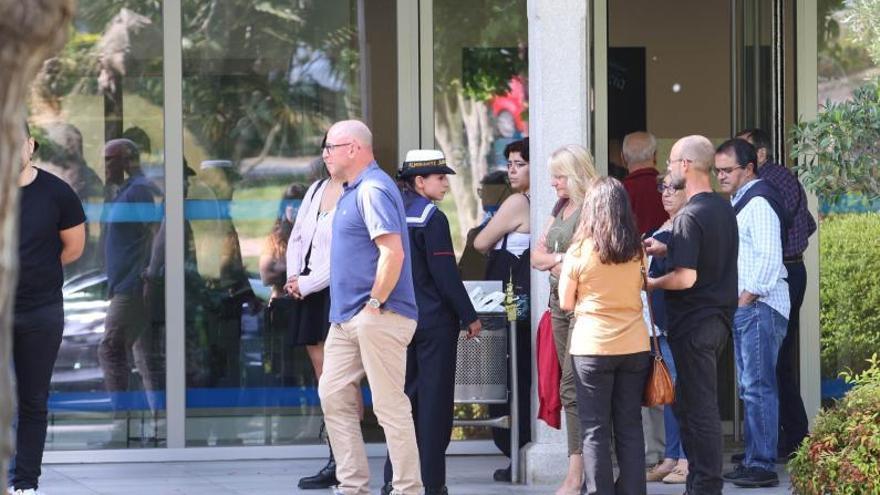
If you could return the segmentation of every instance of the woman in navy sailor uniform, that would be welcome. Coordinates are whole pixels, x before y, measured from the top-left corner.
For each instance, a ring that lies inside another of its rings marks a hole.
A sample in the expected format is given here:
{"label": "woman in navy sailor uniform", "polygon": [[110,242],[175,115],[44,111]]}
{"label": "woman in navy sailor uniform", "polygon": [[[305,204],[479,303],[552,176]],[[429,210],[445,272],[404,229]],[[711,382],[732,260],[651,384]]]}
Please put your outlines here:
{"label": "woman in navy sailor uniform", "polygon": [[[419,313],[418,327],[408,348],[405,390],[411,401],[420,459],[422,479],[426,495],[446,493],[445,452],[450,441],[453,418],[453,402],[457,344],[460,328],[467,327],[468,337],[472,338],[480,332],[481,324],[459,275],[446,215],[432,202],[442,200],[449,188],[447,174],[454,174],[453,170],[446,166],[442,152],[433,150],[414,150],[409,152],[399,174],[408,224],[413,281]],[[392,470],[390,462],[386,461],[384,493],[391,493]]]}

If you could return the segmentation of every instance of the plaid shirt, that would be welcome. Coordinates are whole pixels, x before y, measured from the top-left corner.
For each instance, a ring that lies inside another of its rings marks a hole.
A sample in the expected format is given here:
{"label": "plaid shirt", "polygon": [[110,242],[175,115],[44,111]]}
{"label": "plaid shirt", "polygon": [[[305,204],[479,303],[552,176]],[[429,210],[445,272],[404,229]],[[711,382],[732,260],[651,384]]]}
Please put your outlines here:
{"label": "plaid shirt", "polygon": [[808,245],[808,239],[817,229],[816,223],[808,209],[806,194],[802,186],[795,175],[787,168],[779,164],[769,161],[759,167],[758,172],[759,177],[765,180],[779,191],[784,201],[784,207],[789,213],[793,212],[793,223],[787,231],[783,256],[787,258],[802,255]]}
{"label": "plaid shirt", "polygon": [[[787,271],[783,263],[782,247],[780,231],[781,223],[775,211],[763,197],[758,196],[752,198],[739,212],[736,217],[739,234],[739,249],[737,262],[738,276],[738,288],[740,295],[744,290],[758,297],[758,301],[766,304],[786,318],[789,318],[790,304],[788,285],[786,281]],[[730,199],[734,206],[758,180],[753,180],[742,186]]]}

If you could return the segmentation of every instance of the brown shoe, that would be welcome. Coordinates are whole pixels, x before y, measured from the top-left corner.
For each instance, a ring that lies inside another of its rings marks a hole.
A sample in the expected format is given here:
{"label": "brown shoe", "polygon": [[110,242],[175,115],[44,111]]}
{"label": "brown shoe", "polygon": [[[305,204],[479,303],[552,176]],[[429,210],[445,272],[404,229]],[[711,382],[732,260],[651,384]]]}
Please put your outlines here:
{"label": "brown shoe", "polygon": [[687,480],[688,473],[688,469],[677,465],[669,474],[662,479],[662,482],[666,484],[685,484]]}
{"label": "brown shoe", "polygon": [[665,464],[662,460],[661,462],[652,467],[646,474],[646,478],[648,482],[658,482],[663,481],[665,477],[666,477],[673,472],[675,465]]}

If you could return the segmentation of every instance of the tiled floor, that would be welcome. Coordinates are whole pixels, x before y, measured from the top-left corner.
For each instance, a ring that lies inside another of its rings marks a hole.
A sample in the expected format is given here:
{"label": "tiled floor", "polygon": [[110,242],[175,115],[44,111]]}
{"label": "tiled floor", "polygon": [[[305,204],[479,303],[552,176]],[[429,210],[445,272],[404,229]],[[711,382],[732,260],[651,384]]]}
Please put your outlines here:
{"label": "tiled floor", "polygon": [[[40,489],[50,495],[156,495],[175,494],[198,495],[225,495],[244,494],[287,495],[297,493],[325,494],[330,491],[301,491],[296,488],[296,481],[302,476],[314,473],[322,464],[322,460],[302,460],[280,461],[262,461],[158,463],[70,464],[44,466]],[[501,456],[449,456],[448,463],[449,491],[453,495],[553,494],[556,488],[551,486],[514,486],[491,482],[492,471],[506,463]],[[779,495],[791,493],[787,474],[780,468],[782,482],[779,487],[771,489],[739,489],[729,484],[725,486],[725,493],[732,494],[737,493]],[[653,483],[648,486],[648,495],[682,494],[682,485],[666,485]],[[370,460],[374,480],[375,494],[379,491],[382,459],[374,458]]]}

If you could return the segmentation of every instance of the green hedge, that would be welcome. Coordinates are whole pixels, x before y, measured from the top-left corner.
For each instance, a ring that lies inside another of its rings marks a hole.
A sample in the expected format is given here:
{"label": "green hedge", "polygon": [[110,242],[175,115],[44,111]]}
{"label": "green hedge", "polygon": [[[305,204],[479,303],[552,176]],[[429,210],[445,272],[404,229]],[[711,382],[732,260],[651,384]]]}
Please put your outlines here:
{"label": "green hedge", "polygon": [[833,407],[825,410],[818,416],[812,433],[799,448],[788,466],[794,492],[803,495],[874,495],[880,493],[880,368],[875,354],[869,361],[872,365],[858,377],[844,373],[844,378],[855,387]]}
{"label": "green hedge", "polygon": [[820,283],[821,305],[820,309],[822,374],[826,378],[836,378],[839,371],[849,368],[859,370],[873,353],[880,352],[880,213],[848,213],[829,215],[822,219],[820,233]]}

